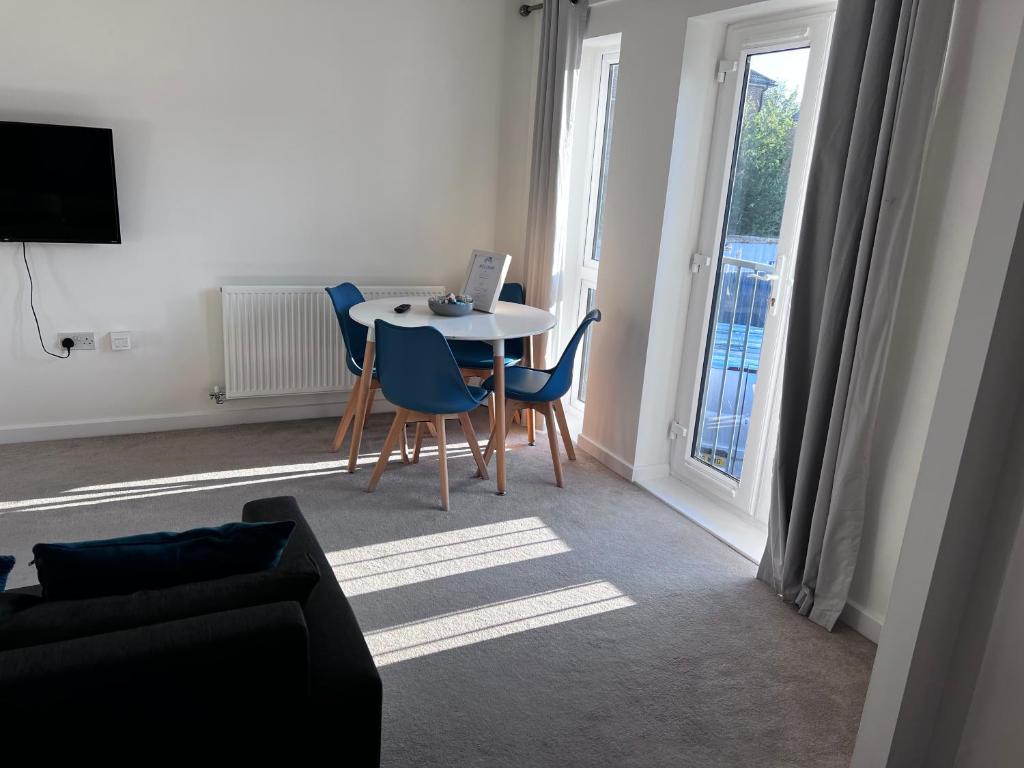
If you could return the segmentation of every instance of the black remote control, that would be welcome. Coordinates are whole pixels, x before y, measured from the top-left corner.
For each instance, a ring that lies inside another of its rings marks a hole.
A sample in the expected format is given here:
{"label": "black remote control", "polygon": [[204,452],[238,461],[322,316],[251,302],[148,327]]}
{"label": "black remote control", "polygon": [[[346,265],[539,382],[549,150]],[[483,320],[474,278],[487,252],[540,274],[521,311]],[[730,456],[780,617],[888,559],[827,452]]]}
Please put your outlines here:
{"label": "black remote control", "polygon": [[404,313],[410,309],[411,305],[406,303],[398,305],[394,308],[394,312],[400,314]]}

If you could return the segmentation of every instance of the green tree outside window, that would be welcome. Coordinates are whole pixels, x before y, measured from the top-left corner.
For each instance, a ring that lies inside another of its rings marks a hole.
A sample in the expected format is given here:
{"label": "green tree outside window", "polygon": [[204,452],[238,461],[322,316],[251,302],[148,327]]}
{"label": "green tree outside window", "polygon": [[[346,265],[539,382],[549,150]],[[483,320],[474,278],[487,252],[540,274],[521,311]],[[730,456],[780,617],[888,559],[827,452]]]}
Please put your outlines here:
{"label": "green tree outside window", "polygon": [[744,110],[729,216],[728,235],[777,238],[780,233],[796,124],[799,118],[799,98],[797,92],[788,88],[782,83],[776,83],[760,92],[749,92],[744,104]]}

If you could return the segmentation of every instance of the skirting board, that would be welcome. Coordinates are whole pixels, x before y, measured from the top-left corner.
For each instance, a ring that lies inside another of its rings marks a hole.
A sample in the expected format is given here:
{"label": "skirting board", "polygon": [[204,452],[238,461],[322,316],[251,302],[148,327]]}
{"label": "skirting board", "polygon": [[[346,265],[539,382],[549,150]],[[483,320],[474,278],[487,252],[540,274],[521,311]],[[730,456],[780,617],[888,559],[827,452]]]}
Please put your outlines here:
{"label": "skirting board", "polygon": [[848,601],[841,615],[839,620],[877,645],[879,641],[884,618],[852,601]]}
{"label": "skirting board", "polygon": [[633,472],[633,481],[639,484],[670,476],[670,467],[668,463],[663,464],[641,465],[634,465]]}
{"label": "skirting board", "polygon": [[[0,427],[0,444],[4,444],[167,431],[318,418],[340,418],[348,399],[323,403],[280,405],[248,405],[241,407],[220,406],[206,411],[91,420],[4,427]],[[381,397],[373,403],[373,413],[393,411],[393,406]]]}
{"label": "skirting board", "polygon": [[593,441],[581,432],[577,439],[577,446],[586,453],[630,482],[634,482],[634,469],[633,465],[614,453]]}
{"label": "skirting board", "polygon": [[580,432],[577,436],[577,444],[579,448],[624,478],[632,482],[640,483],[669,475],[670,469],[668,464],[658,464],[637,466],[597,443]]}

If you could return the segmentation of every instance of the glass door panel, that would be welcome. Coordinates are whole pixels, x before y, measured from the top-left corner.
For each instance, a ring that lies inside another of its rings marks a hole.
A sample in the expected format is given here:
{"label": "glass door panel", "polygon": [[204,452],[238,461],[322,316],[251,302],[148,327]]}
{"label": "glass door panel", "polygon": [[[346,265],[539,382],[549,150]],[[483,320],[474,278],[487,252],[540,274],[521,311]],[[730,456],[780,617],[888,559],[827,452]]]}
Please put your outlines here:
{"label": "glass door panel", "polygon": [[717,264],[717,270],[691,454],[693,458],[737,481],[741,478],[757,390],[765,328],[778,301],[775,286],[780,277],[778,248],[786,209],[790,173],[808,63],[809,48],[805,46],[745,55],[739,110],[734,128],[733,149]]}

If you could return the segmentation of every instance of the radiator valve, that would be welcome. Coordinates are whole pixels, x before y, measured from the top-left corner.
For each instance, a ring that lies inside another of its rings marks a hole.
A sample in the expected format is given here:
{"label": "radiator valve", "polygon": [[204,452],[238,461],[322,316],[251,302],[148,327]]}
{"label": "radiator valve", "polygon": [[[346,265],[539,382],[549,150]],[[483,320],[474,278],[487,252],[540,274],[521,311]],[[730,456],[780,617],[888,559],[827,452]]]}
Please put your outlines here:
{"label": "radiator valve", "polygon": [[210,399],[214,400],[217,405],[223,405],[226,399],[226,394],[224,393],[219,385],[215,385],[212,391],[209,395]]}

